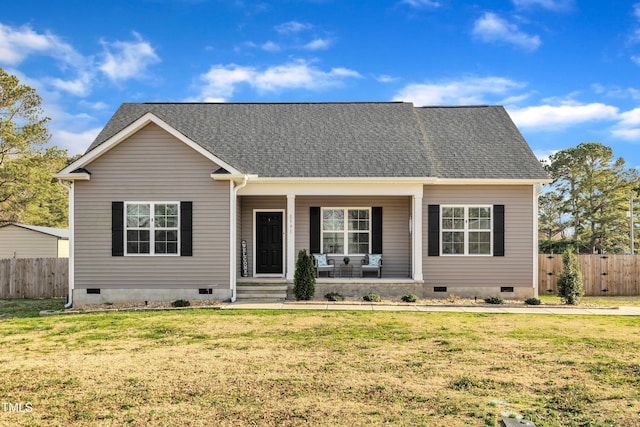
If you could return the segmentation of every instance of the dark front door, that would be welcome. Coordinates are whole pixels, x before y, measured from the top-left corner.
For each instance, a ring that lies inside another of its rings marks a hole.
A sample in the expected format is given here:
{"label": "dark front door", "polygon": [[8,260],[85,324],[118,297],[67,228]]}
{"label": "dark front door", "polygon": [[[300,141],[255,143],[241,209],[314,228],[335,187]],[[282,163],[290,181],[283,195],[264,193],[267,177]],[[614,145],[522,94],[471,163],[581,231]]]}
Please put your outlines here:
{"label": "dark front door", "polygon": [[256,274],[282,274],[283,270],[283,216],[282,212],[256,212]]}

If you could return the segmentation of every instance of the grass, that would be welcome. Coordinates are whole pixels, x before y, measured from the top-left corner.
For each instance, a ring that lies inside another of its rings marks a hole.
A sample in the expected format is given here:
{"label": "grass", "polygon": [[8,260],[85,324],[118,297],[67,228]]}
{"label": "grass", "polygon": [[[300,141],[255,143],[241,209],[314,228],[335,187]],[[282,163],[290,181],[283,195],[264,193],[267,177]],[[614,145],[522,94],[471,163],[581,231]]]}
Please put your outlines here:
{"label": "grass", "polygon": [[162,425],[357,426],[364,425],[497,426],[500,417],[519,414],[541,426],[635,426],[640,416],[640,363],[637,359],[639,318],[609,316],[480,315],[461,313],[267,311],[228,311],[192,310],[152,312],[119,312],[37,318],[15,317],[0,321],[0,401],[31,403],[32,412],[14,413],[0,411],[0,425]]}
{"label": "grass", "polygon": [[[580,301],[580,305],[601,306],[640,306],[640,296],[583,296]],[[556,295],[541,295],[539,297],[543,304],[560,304],[561,302],[560,298]]]}
{"label": "grass", "polygon": [[0,299],[0,319],[14,318],[37,317],[40,311],[49,310],[61,310],[64,308],[65,300],[60,298],[54,299]]}

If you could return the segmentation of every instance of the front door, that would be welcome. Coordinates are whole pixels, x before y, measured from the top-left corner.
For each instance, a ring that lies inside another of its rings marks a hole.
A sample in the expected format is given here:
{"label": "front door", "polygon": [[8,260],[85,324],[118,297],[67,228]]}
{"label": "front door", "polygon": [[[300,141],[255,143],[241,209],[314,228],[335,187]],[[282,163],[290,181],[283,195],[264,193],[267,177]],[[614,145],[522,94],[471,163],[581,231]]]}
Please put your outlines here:
{"label": "front door", "polygon": [[283,216],[282,212],[256,212],[256,274],[283,274]]}

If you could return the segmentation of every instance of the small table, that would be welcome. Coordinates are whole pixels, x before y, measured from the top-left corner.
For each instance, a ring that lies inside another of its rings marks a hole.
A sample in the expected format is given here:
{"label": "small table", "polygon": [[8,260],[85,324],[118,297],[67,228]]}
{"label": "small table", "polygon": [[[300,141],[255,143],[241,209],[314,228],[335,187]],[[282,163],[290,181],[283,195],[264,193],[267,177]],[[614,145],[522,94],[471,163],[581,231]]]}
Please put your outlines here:
{"label": "small table", "polygon": [[342,277],[352,277],[353,271],[353,265],[351,264],[343,264],[339,265],[339,276]]}

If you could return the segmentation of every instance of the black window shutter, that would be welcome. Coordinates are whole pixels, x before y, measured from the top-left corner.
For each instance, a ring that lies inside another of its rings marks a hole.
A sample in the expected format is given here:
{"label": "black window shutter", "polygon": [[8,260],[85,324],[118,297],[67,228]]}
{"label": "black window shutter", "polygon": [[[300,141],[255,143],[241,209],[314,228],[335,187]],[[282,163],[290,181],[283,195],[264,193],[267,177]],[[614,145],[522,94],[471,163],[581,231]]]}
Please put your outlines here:
{"label": "black window shutter", "polygon": [[192,226],[192,202],[188,201],[184,201],[180,203],[180,256],[192,256],[193,252],[192,237],[193,233]]}
{"label": "black window shutter", "polygon": [[382,236],[382,229],[383,225],[382,214],[382,207],[372,207],[372,221],[371,226],[372,230],[371,253],[376,254],[383,254]]}
{"label": "black window shutter", "polygon": [[112,256],[124,256],[124,202],[117,202],[113,201],[112,204]]}
{"label": "black window shutter", "polygon": [[505,231],[504,225],[505,205],[494,205],[493,208],[494,219],[493,236],[493,256],[505,256]]}
{"label": "black window shutter", "polygon": [[321,253],[321,244],[320,240],[321,236],[321,207],[310,207],[310,234],[309,238],[310,252],[313,253]]}
{"label": "black window shutter", "polygon": [[440,254],[440,205],[428,205],[428,256],[439,256]]}

